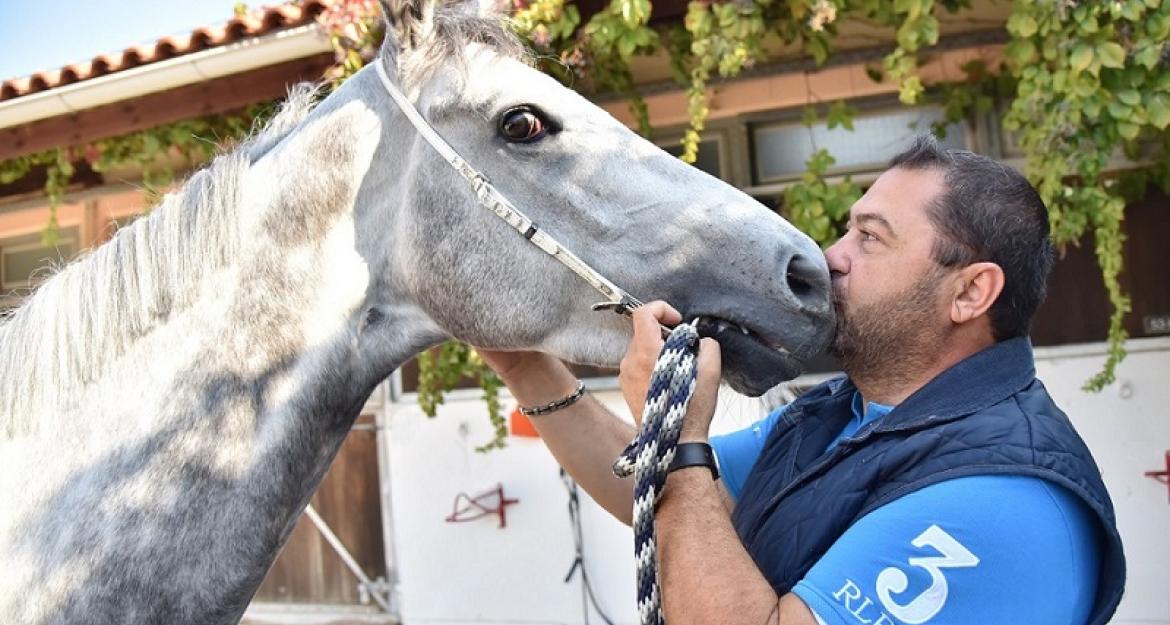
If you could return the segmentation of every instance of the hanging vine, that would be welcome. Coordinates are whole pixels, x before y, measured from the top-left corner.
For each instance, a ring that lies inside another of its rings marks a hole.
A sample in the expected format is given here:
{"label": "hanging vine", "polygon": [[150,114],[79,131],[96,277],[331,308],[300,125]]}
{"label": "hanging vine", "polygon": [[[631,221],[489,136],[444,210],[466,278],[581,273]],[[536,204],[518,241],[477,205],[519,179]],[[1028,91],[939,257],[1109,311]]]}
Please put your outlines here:
{"label": "hanging vine", "polygon": [[[1166,42],[1170,34],[1170,4],[1157,0],[1129,0],[1104,3],[1015,3],[1006,27],[1014,38],[1005,51],[1013,75],[1020,83],[1004,122],[1015,133],[1027,159],[1026,172],[1048,207],[1054,239],[1060,244],[1077,244],[1086,233],[1092,231],[1097,259],[1113,310],[1108,331],[1109,354],[1103,370],[1086,383],[1086,389],[1099,390],[1113,381],[1116,364],[1124,357],[1124,317],[1131,303],[1119,284],[1124,237],[1121,229],[1125,203],[1114,178],[1104,175],[1109,160],[1119,152],[1138,162],[1145,160],[1159,164],[1164,177],[1166,159],[1166,130],[1170,123],[1170,86]],[[1143,156],[1143,147],[1152,151]]]}
{"label": "hanging vine", "polygon": [[[1027,162],[1025,173],[1041,193],[1049,209],[1054,239],[1061,246],[1076,244],[1090,231],[1093,236],[1097,258],[1112,310],[1107,335],[1109,353],[1101,371],[1085,384],[1086,390],[1099,390],[1113,381],[1117,364],[1124,356],[1124,317],[1131,305],[1118,280],[1122,267],[1124,198],[1117,178],[1103,175],[1110,158],[1121,152],[1139,165],[1126,174],[1131,195],[1138,179],[1170,188],[1166,128],[1170,121],[1170,72],[1166,42],[1170,34],[1170,3],[1154,0],[1119,0],[1097,3],[1015,1],[1006,28],[1012,40],[1006,47],[1007,67],[993,69],[976,62],[965,67],[967,78],[954,83],[926,85],[918,74],[921,52],[939,42],[939,11],[955,14],[971,8],[968,0],[696,0],[690,3],[682,27],[667,28],[664,44],[676,76],[685,76],[690,124],[683,140],[683,159],[693,163],[709,112],[710,82],[716,77],[732,77],[765,58],[779,46],[797,43],[820,66],[832,56],[831,43],[839,24],[850,19],[892,29],[894,46],[871,77],[895,82],[900,101],[913,105],[928,97],[943,104],[948,122],[991,111],[996,101],[1008,103],[1004,126],[1016,133]],[[824,179],[834,159],[820,150],[808,161],[806,174],[783,194],[790,218],[826,246],[839,234],[841,207],[858,192],[848,181],[830,186]]]}

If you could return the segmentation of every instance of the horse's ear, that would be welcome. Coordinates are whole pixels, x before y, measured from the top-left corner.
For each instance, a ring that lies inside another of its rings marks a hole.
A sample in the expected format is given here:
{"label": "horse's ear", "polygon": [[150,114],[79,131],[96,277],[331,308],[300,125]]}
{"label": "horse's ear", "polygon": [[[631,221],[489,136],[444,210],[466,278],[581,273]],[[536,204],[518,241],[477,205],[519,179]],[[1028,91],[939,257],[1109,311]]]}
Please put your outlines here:
{"label": "horse's ear", "polygon": [[386,45],[393,45],[396,52],[409,50],[418,47],[430,34],[433,27],[435,0],[378,0],[386,21]]}

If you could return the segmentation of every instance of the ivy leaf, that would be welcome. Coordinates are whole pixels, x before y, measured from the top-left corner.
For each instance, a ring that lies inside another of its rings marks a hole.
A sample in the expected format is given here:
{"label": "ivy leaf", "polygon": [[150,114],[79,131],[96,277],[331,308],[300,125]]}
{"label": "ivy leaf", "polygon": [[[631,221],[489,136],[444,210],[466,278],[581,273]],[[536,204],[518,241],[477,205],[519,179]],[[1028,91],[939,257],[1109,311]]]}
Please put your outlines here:
{"label": "ivy leaf", "polygon": [[1132,22],[1136,22],[1140,20],[1143,12],[1143,7],[1140,1],[1132,1],[1132,0],[1123,4],[1122,14],[1125,19]]}
{"label": "ivy leaf", "polygon": [[839,100],[829,107],[827,115],[827,125],[830,130],[837,126],[841,126],[851,131],[854,129],[853,124],[853,119],[857,110],[849,105],[843,100]]}
{"label": "ivy leaf", "polygon": [[1132,123],[1122,122],[1117,126],[1119,134],[1126,140],[1134,140],[1138,135],[1140,130],[1140,126]]}
{"label": "ivy leaf", "polygon": [[920,77],[916,76],[911,76],[900,84],[899,93],[899,100],[905,104],[916,104],[924,90]]}
{"label": "ivy leaf", "polygon": [[1116,97],[1122,102],[1130,106],[1137,106],[1141,101],[1141,96],[1138,91],[1131,89],[1127,89],[1116,92]]}
{"label": "ivy leaf", "polygon": [[1101,101],[1095,97],[1089,97],[1091,98],[1086,98],[1082,106],[1082,109],[1085,115],[1091,118],[1095,118],[1099,116],[1101,111],[1102,105]]}
{"label": "ivy leaf", "polygon": [[632,56],[636,46],[636,44],[629,32],[627,32],[622,34],[617,43],[619,53],[624,59]]}
{"label": "ivy leaf", "polygon": [[818,66],[823,65],[827,60],[829,56],[829,46],[826,38],[822,36],[812,36],[806,40],[806,49],[813,57]]}
{"label": "ivy leaf", "polygon": [[1007,29],[1016,36],[1022,38],[1030,37],[1036,34],[1039,28],[1037,22],[1031,15],[1016,13],[1008,20]]}
{"label": "ivy leaf", "polygon": [[927,16],[922,22],[921,30],[922,38],[928,45],[934,45],[938,42],[939,36],[939,23],[937,19],[932,16]]}
{"label": "ivy leaf", "polygon": [[1083,76],[1073,82],[1073,92],[1080,97],[1088,97],[1094,94],[1099,87],[1099,83],[1091,76]]}
{"label": "ivy leaf", "polygon": [[1016,39],[1007,44],[1005,48],[1005,55],[1018,67],[1023,67],[1034,60],[1036,56],[1036,45],[1030,40],[1026,40]]}
{"label": "ivy leaf", "polygon": [[1161,41],[1170,35],[1170,16],[1157,14],[1152,16],[1146,20],[1146,31],[1152,41]]}
{"label": "ivy leaf", "polygon": [[1156,128],[1160,130],[1165,130],[1170,124],[1170,96],[1163,94],[1156,94],[1150,98],[1147,108],[1150,123]]}
{"label": "ivy leaf", "polygon": [[1114,42],[1107,42],[1098,46],[1096,51],[1098,56],[1100,56],[1102,66],[1113,68],[1121,68],[1124,66],[1125,52],[1124,48],[1118,43]]}
{"label": "ivy leaf", "polygon": [[1082,19],[1077,19],[1077,28],[1080,33],[1087,34],[1091,34],[1096,33],[1099,29],[1099,25],[1096,15],[1089,14]]}
{"label": "ivy leaf", "polygon": [[1151,44],[1144,48],[1134,56],[1135,63],[1144,66],[1150,70],[1154,69],[1160,60],[1162,49],[1162,44]]}
{"label": "ivy leaf", "polygon": [[1092,48],[1088,45],[1084,43],[1078,43],[1074,48],[1069,60],[1070,65],[1073,70],[1078,73],[1083,71],[1089,67],[1093,60],[1094,53]]}
{"label": "ivy leaf", "polygon": [[811,127],[817,123],[818,119],[818,114],[815,106],[810,105],[806,105],[803,110],[802,122],[804,126]]}

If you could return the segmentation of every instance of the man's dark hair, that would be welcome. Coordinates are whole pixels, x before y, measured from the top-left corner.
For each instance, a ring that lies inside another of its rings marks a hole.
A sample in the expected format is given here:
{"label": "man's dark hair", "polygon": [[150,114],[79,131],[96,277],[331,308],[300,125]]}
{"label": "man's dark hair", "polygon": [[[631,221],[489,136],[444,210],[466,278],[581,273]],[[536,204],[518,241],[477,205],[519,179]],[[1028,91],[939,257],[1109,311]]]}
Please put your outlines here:
{"label": "man's dark hair", "polygon": [[990,158],[967,151],[943,149],[930,134],[918,136],[910,147],[892,159],[889,167],[913,170],[935,169],[944,174],[944,190],[927,211],[937,236],[932,252],[935,261],[946,267],[959,267],[978,262],[993,262],[1001,267],[1006,277],[1003,290],[988,312],[996,341],[1028,334],[1033,315],[1045,296],[1047,280],[1054,260],[1047,210],[1038,193],[1021,173]]}

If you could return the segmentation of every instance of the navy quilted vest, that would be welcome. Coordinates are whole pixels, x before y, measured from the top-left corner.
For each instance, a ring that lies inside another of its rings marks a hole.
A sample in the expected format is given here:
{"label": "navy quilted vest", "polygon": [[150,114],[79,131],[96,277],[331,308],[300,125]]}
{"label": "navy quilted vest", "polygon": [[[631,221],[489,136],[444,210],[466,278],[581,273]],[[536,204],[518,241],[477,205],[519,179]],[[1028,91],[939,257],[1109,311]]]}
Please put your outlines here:
{"label": "navy quilted vest", "polygon": [[777,593],[787,593],[850,525],[865,514],[905,494],[939,481],[977,474],[1011,474],[1035,476],[1052,481],[1082,498],[1101,520],[1102,570],[1090,625],[1104,624],[1116,609],[1124,588],[1125,564],[1112,504],[1087,447],[1035,376],[1031,345],[1025,337],[1003,341],[950,368],[897,406],[892,412],[839,442],[828,454],[825,450],[851,417],[850,403],[856,388],[844,377],[821,384],[790,405],[776,425],[743,488],[733,518],[738,535]]}

